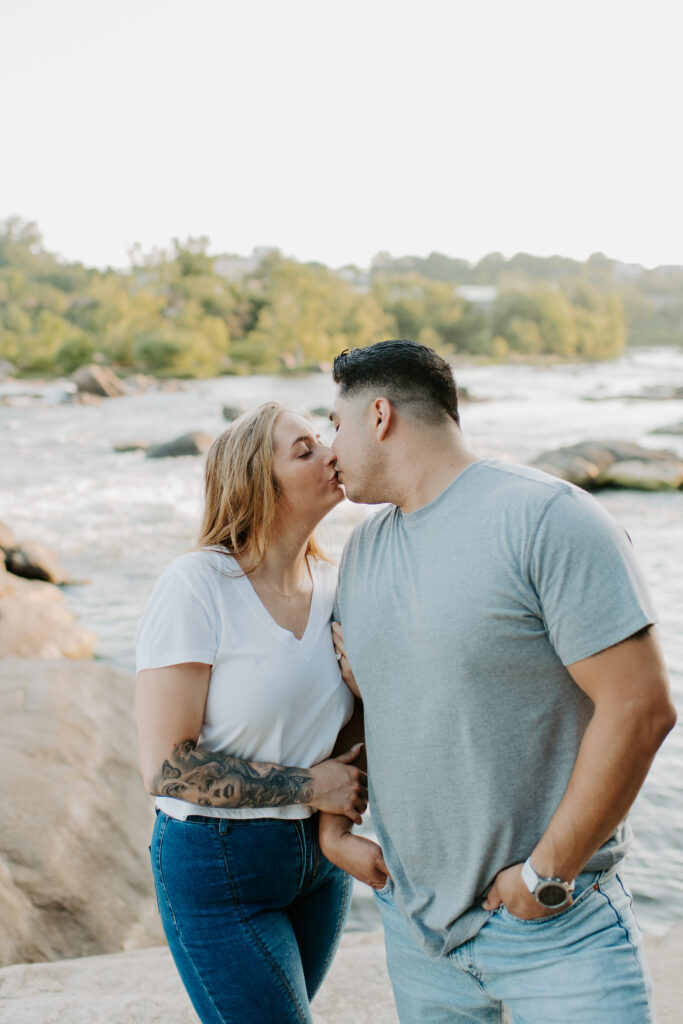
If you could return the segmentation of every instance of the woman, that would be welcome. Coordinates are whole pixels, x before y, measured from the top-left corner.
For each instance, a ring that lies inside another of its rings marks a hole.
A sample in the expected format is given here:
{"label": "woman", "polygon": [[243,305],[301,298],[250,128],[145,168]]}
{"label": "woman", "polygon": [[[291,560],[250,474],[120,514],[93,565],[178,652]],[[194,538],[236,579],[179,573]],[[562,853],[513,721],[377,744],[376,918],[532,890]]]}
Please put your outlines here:
{"label": "woman", "polygon": [[138,632],[138,714],[141,769],[147,789],[157,796],[157,814],[150,851],[160,914],[176,966],[203,1024],[311,1024],[309,1003],[325,975],[341,935],[350,896],[350,878],[319,852],[316,809],[344,815],[359,822],[367,801],[366,779],[353,763],[360,745],[330,759],[339,731],[353,713],[353,696],[342,681],[330,631],[336,572],[323,557],[312,534],[320,519],[344,498],[330,450],[319,442],[307,421],[271,402],[241,416],[215,441],[208,455],[205,474],[205,504],[198,549],[173,561],[156,584]]}

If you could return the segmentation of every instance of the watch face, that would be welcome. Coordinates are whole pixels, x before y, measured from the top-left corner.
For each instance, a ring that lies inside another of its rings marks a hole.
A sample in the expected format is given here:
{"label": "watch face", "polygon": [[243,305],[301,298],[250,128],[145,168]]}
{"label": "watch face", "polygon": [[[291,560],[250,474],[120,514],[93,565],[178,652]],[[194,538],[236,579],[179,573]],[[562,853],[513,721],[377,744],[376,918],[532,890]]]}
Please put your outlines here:
{"label": "watch face", "polygon": [[540,885],[537,889],[535,895],[538,902],[544,907],[553,908],[559,907],[568,901],[568,894],[563,886],[552,882]]}

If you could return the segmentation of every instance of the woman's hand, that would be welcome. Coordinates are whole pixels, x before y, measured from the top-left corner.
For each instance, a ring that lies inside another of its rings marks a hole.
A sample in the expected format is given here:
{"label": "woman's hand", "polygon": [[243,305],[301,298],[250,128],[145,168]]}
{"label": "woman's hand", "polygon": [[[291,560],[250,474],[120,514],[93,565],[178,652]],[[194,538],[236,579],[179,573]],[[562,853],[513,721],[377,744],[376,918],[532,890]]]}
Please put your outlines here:
{"label": "woman's hand", "polygon": [[358,824],[362,823],[362,815],[366,810],[368,797],[366,773],[351,765],[360,752],[362,744],[358,743],[348,751],[338,756],[319,763],[309,769],[312,783],[312,792],[307,804],[321,811],[327,811],[334,815],[346,815],[354,822]]}
{"label": "woman's hand", "polygon": [[344,682],[354,695],[360,698],[360,693],[352,670],[346,654],[341,624],[333,621],[332,626],[333,640],[337,657]]}
{"label": "woman's hand", "polygon": [[321,850],[327,859],[354,877],[375,889],[383,888],[390,876],[379,845],[371,840],[353,834],[351,821],[347,818],[339,815],[321,814],[319,818],[319,839]]}

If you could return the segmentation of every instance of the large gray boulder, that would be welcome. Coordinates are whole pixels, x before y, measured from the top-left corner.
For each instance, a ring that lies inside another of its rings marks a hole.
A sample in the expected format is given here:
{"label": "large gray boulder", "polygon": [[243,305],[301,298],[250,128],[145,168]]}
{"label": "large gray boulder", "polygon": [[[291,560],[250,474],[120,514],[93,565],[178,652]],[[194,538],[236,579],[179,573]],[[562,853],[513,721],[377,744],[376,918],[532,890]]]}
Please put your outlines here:
{"label": "large gray boulder", "polygon": [[77,391],[101,397],[115,397],[127,394],[128,390],[125,384],[110,368],[94,364],[90,364],[79,368],[72,374],[71,378],[77,386]]}
{"label": "large gray boulder", "polygon": [[17,656],[25,658],[44,659],[64,657],[72,659],[85,659],[93,656],[97,640],[93,633],[78,623],[67,607],[63,594],[56,586],[47,582],[23,579],[7,572],[3,567],[0,571],[0,657]]}
{"label": "large gray boulder", "polygon": [[163,444],[152,445],[147,449],[146,456],[150,458],[156,458],[203,455],[207,453],[214,439],[207,433],[200,431],[193,431]]}
{"label": "large gray boulder", "polygon": [[590,489],[594,484],[599,474],[598,466],[588,459],[563,449],[557,451],[544,453],[534,461],[533,466],[536,468],[586,489]]}
{"label": "large gray boulder", "polygon": [[674,452],[664,449],[650,449],[632,442],[609,441],[588,441],[542,453],[531,464],[537,468],[589,490],[601,487],[624,487],[642,490],[670,490],[683,486],[683,461]]}
{"label": "large gray boulder", "polygon": [[147,850],[153,817],[150,798],[144,790],[137,765],[133,677],[102,664],[60,660],[40,661],[7,658],[0,660],[0,743],[3,753],[3,814],[0,840],[0,964],[5,964],[112,952],[163,942],[155,906]]}

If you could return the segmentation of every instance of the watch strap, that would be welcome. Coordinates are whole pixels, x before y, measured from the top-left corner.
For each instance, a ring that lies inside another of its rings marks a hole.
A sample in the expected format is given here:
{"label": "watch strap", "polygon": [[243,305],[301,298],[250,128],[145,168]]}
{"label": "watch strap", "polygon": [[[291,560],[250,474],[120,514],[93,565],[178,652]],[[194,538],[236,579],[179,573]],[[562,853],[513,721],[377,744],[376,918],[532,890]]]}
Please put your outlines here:
{"label": "watch strap", "polygon": [[568,892],[572,892],[575,887],[575,880],[568,881],[555,877],[547,877],[539,876],[533,867],[529,858],[527,858],[522,867],[522,879],[533,896],[541,883],[556,883],[567,887]]}

